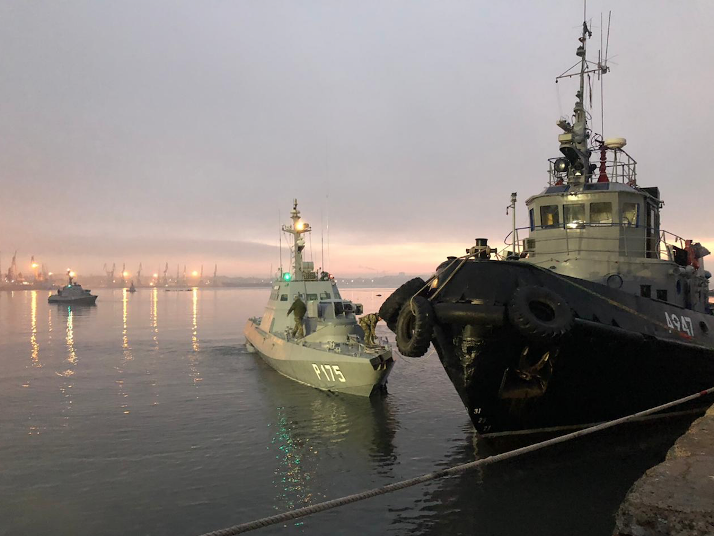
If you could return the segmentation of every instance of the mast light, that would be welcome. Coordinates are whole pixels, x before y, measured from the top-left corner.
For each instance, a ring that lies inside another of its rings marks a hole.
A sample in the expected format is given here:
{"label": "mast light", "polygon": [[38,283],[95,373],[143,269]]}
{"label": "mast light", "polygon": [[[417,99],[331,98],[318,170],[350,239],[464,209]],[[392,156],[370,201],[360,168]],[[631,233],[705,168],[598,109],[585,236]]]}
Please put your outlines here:
{"label": "mast light", "polygon": [[290,272],[286,272],[282,274],[282,279],[287,282],[291,281],[292,277],[291,273]]}

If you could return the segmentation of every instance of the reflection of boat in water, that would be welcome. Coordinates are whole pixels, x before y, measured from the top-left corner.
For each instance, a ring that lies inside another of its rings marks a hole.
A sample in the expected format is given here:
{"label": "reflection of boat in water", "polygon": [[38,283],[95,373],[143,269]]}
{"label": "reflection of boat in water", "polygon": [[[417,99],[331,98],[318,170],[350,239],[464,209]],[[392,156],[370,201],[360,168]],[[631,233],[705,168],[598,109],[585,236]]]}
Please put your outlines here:
{"label": "reflection of boat in water", "polygon": [[[587,119],[585,84],[590,72],[585,50],[590,31],[584,21],[577,51],[580,83],[572,122],[565,118],[556,123],[563,131],[558,137],[562,157],[551,158],[547,187],[526,201],[529,219],[523,254],[519,254],[515,230],[506,260],[491,260],[492,251],[485,239],[478,239],[465,256],[448,258],[429,281],[414,280],[391,295],[382,307],[381,316],[395,330],[398,348],[405,355],[420,357],[433,344],[476,429],[482,433],[600,422],[640,411],[710,388],[714,380],[714,318],[707,300],[709,274],[701,259],[709,253],[702,245],[670,235],[660,229],[660,209],[664,206],[658,187],[639,187],[635,161],[624,150],[625,138],[604,139],[590,130]],[[593,152],[599,153],[599,165],[589,161]],[[594,70],[601,76],[602,64]]]}
{"label": "reflection of boat in water", "polygon": [[83,289],[81,285],[73,282],[74,273],[69,270],[67,271],[68,279],[68,284],[60,289],[59,288],[57,294],[50,295],[48,298],[48,303],[55,303],[71,305],[90,305],[95,304],[97,297],[96,295],[92,295],[88,289]]}
{"label": "reflection of boat in water", "polygon": [[[274,372],[269,366],[257,359],[248,371],[259,379],[261,402],[255,405],[261,409],[270,433],[266,447],[274,456],[275,507],[282,510],[308,505],[321,499],[323,490],[329,488],[331,494],[346,494],[367,486],[375,474],[390,475],[398,460],[394,440],[399,426],[395,407],[388,397],[346,397],[315,389],[307,389],[297,383]],[[326,484],[325,475],[339,475],[344,477]],[[344,473],[347,466],[353,474],[349,477]]]}
{"label": "reflection of boat in water", "polygon": [[[363,330],[358,326],[356,315],[362,314],[362,305],[341,298],[335,280],[325,273],[318,274],[312,262],[303,261],[304,234],[311,231],[309,224],[302,222],[296,199],[291,213],[292,225],[282,227],[294,239],[291,270],[274,281],[271,295],[262,318],[250,318],[246,324],[245,333],[248,348],[256,351],[273,368],[285,376],[301,383],[321,389],[364,396],[383,390],[394,362],[388,345],[365,345]],[[292,318],[288,316],[291,306],[299,298],[307,306],[304,321],[305,337],[296,338]]]}

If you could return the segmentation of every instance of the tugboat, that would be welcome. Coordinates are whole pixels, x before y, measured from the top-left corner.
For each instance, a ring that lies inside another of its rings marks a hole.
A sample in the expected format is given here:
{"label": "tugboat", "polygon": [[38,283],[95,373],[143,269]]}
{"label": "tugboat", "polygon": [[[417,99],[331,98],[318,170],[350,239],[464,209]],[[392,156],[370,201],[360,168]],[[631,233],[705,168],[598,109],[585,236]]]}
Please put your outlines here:
{"label": "tugboat", "polygon": [[136,289],[133,280],[132,280],[129,288],[127,291],[130,293],[135,293],[136,291]]}
{"label": "tugboat", "polygon": [[[606,73],[607,65],[587,63],[585,47],[591,32],[584,22],[578,48],[579,70],[579,86],[572,122],[561,118],[559,140],[561,156],[550,160],[547,188],[526,200],[529,223],[521,252],[515,228],[505,260],[481,238],[460,257],[449,257],[427,282],[417,278],[400,287],[383,303],[379,314],[396,334],[398,349],[406,356],[421,357],[432,342],[447,374],[461,398],[479,434],[586,424],[613,419],[704,390],[714,385],[714,318],[708,302],[709,272],[704,269],[703,257],[710,253],[701,245],[660,229],[660,213],[663,203],[658,187],[639,187],[635,161],[624,149],[626,139],[605,139],[589,130],[584,102],[585,78],[590,72]],[[591,162],[591,154],[599,154],[599,165]]]}
{"label": "tugboat", "polygon": [[[336,282],[328,273],[315,271],[313,262],[303,261],[304,235],[311,231],[310,225],[302,220],[295,199],[291,215],[292,224],[283,226],[281,230],[291,236],[291,271],[280,273],[273,283],[269,300],[262,317],[248,319],[244,331],[248,350],[259,354],[266,363],[281,374],[296,381],[319,389],[364,396],[368,396],[385,391],[387,378],[394,364],[390,348],[386,344],[366,345],[363,332],[355,317],[363,313],[363,306],[341,298]],[[292,333],[295,322],[288,312],[297,297],[306,304],[307,311],[304,318],[304,337],[298,338]]]}
{"label": "tugboat", "polygon": [[62,288],[57,290],[57,294],[53,294],[48,297],[48,303],[58,303],[70,305],[94,305],[98,297],[95,295],[91,295],[91,291],[87,289],[83,289],[81,285],[73,282],[74,274],[71,270],[67,270],[68,284]]}

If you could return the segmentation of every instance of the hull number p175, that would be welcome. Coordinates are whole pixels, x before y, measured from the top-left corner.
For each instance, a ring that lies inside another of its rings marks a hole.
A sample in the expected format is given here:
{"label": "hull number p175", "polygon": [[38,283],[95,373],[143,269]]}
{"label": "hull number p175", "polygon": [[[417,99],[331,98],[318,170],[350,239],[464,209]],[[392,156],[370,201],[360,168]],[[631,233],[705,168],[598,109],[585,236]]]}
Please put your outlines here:
{"label": "hull number p175", "polygon": [[320,364],[319,366],[313,363],[312,366],[316,374],[318,379],[323,379],[322,375],[326,381],[336,381],[336,379],[342,382],[347,382],[343,374],[340,370],[338,365],[326,365]]}

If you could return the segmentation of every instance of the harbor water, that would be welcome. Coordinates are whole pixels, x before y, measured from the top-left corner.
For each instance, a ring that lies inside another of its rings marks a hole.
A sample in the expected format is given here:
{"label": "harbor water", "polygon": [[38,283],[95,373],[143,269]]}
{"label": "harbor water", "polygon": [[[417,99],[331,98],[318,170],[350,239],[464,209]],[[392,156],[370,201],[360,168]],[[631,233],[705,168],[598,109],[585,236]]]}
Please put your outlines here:
{"label": "harbor water", "polygon": [[[435,353],[420,359],[397,358],[385,397],[369,399],[321,392],[282,377],[244,349],[243,327],[248,316],[261,315],[269,289],[195,289],[187,291],[99,289],[96,307],[66,307],[47,303],[48,291],[0,292],[0,535],[189,535],[198,534],[387,484],[524,445],[525,439],[479,440]],[[628,425],[456,477],[437,481],[262,530],[255,534],[368,534],[611,535],[615,511],[633,482],[647,469],[659,462],[676,439],[694,417]],[[376,311],[389,290],[342,289],[343,297],[364,304],[366,312]],[[391,336],[382,322],[377,335]]]}

